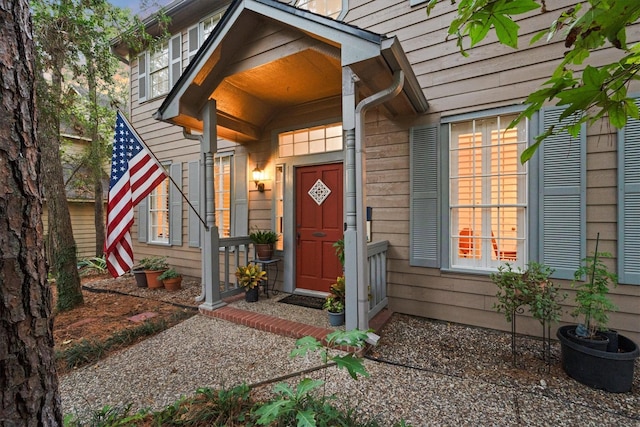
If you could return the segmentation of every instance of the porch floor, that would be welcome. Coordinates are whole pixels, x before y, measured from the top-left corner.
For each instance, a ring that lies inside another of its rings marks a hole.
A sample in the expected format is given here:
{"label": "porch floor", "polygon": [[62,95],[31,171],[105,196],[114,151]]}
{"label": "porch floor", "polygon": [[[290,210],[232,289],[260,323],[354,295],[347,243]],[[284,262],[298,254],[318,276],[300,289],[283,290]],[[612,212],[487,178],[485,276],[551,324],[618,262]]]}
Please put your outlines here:
{"label": "porch floor", "polygon": [[[225,300],[227,306],[214,310],[199,309],[200,313],[208,317],[217,318],[256,329],[292,338],[300,338],[306,336],[312,336],[321,341],[330,333],[338,329],[344,330],[344,326],[338,327],[333,327],[329,325],[327,313],[323,310],[316,309],[281,303],[279,301],[290,294],[284,293],[267,297],[261,294],[258,302],[250,303],[246,302],[243,294]],[[379,332],[392,314],[389,310],[384,309],[370,321],[370,328]]]}

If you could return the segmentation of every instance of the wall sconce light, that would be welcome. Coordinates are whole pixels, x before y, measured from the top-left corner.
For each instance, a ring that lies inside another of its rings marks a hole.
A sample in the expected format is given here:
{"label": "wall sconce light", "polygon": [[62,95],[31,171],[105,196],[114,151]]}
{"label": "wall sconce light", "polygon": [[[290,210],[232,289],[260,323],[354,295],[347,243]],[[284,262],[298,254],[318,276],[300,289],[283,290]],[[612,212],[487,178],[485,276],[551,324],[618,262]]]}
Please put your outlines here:
{"label": "wall sconce light", "polygon": [[256,166],[252,172],[252,177],[259,192],[264,192],[265,188],[265,184],[262,182],[265,178],[265,176],[264,171],[259,168],[257,164]]}

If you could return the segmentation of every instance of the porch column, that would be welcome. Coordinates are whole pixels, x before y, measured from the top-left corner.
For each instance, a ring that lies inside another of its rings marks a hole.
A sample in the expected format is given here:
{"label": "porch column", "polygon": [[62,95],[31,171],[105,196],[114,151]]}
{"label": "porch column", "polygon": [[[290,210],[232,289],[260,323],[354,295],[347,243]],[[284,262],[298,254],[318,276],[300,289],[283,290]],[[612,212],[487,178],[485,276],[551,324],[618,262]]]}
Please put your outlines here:
{"label": "porch column", "polygon": [[221,301],[220,287],[220,277],[218,257],[219,239],[219,234],[215,219],[215,194],[213,173],[214,163],[214,156],[217,151],[217,133],[216,100],[209,100],[203,110],[203,132],[201,148],[201,156],[204,160],[205,215],[205,221],[209,230],[205,229],[202,252],[203,276],[205,291],[205,302],[198,307],[207,310],[214,310],[227,304]]}
{"label": "porch column", "polygon": [[358,327],[358,305],[357,301],[358,279],[358,263],[361,257],[358,253],[357,223],[356,184],[355,124],[355,84],[358,78],[349,67],[342,67],[342,95],[343,127],[346,145],[345,168],[345,203],[346,229],[344,233],[345,276],[346,292],[345,327],[347,331]]}

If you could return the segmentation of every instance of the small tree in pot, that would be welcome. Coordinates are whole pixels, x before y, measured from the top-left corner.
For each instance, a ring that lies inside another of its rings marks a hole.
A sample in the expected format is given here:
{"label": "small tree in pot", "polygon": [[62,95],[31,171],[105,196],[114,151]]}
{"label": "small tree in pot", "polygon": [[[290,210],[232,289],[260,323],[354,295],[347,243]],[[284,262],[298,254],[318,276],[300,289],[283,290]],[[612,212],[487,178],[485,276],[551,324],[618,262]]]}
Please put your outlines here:
{"label": "small tree in pot", "polygon": [[245,291],[245,300],[248,302],[254,302],[258,301],[259,295],[259,289],[258,287],[261,281],[267,280],[266,272],[262,270],[260,266],[256,264],[251,263],[246,266],[239,266],[237,269],[235,274],[238,281],[239,286],[243,287]]}
{"label": "small tree in pot", "polygon": [[329,321],[332,326],[339,326],[345,323],[345,276],[340,276],[336,278],[336,283],[331,285],[330,290],[331,293],[327,296],[323,305],[323,308],[329,312]]}

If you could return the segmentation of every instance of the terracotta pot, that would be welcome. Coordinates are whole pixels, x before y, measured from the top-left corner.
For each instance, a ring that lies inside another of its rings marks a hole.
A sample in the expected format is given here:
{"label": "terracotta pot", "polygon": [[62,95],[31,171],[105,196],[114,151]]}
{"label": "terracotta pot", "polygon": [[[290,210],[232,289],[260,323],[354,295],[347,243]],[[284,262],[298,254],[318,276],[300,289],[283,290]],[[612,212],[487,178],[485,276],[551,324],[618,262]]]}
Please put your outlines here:
{"label": "terracotta pot", "polygon": [[181,287],[182,277],[180,276],[175,278],[166,279],[162,281],[164,286],[167,291],[176,291],[181,289]]}
{"label": "terracotta pot", "polygon": [[256,258],[259,260],[270,260],[272,259],[273,251],[273,245],[271,244],[255,244]]}
{"label": "terracotta pot", "polygon": [[145,273],[147,281],[148,288],[153,289],[158,289],[163,287],[163,285],[162,281],[158,280],[158,277],[165,271],[163,270],[156,270],[158,271],[150,270],[145,270]]}

